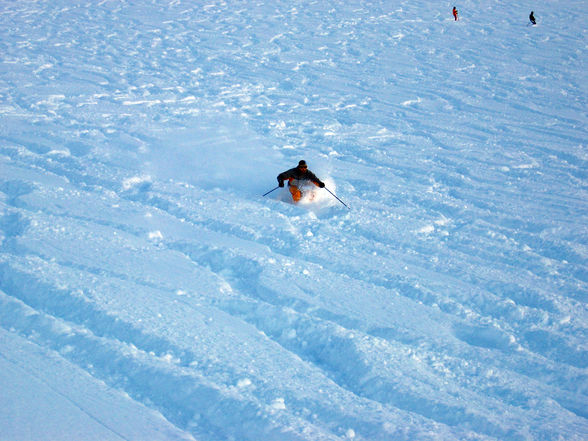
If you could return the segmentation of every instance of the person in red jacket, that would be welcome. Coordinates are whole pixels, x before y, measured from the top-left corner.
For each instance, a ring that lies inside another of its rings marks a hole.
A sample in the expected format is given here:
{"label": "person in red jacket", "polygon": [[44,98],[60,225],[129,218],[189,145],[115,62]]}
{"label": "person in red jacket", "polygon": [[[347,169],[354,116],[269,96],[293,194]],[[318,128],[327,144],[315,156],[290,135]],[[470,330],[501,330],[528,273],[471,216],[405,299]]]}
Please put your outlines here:
{"label": "person in red jacket", "polygon": [[321,188],[325,188],[325,184],[313,173],[309,170],[305,161],[301,159],[297,167],[291,169],[281,173],[277,177],[279,187],[284,187],[284,181],[288,180],[288,186],[294,202],[298,202],[302,196],[302,192],[299,187],[306,181],[309,181]]}
{"label": "person in red jacket", "polygon": [[455,21],[459,20],[458,19],[458,12],[456,8],[457,7],[455,7],[454,6],[452,11]]}

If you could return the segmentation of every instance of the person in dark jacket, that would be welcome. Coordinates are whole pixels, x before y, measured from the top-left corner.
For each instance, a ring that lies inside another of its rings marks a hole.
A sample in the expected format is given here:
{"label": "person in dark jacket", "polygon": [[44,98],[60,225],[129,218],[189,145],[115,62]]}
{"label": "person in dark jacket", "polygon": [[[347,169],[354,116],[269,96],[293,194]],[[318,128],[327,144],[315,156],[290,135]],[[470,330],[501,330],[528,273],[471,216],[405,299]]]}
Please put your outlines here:
{"label": "person in dark jacket", "polygon": [[284,181],[288,181],[288,186],[294,202],[298,202],[302,196],[302,192],[299,187],[306,181],[309,181],[321,188],[325,188],[325,184],[313,173],[309,170],[305,161],[300,160],[297,167],[290,169],[281,173],[277,176],[279,187],[284,187]]}
{"label": "person in dark jacket", "polygon": [[534,15],[534,11],[531,11],[530,15],[529,16],[530,22],[534,25],[536,25],[536,21]]}

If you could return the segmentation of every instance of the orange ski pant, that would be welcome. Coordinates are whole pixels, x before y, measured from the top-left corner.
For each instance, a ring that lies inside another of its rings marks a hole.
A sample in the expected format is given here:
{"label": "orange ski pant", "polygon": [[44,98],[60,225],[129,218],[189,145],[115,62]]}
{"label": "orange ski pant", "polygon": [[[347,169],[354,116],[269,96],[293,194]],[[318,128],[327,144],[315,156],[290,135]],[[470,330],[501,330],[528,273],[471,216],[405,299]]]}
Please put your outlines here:
{"label": "orange ski pant", "polygon": [[301,199],[302,195],[301,191],[300,190],[297,186],[293,186],[293,185],[289,187],[289,190],[291,194],[294,201],[294,202],[298,202]]}

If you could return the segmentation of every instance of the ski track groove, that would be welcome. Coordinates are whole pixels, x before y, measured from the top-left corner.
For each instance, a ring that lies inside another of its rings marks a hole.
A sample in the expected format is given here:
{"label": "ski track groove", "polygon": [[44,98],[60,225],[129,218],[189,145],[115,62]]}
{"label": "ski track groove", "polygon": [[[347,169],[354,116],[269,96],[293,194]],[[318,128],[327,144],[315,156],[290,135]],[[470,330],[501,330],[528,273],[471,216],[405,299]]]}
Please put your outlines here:
{"label": "ski track groove", "polygon": [[[149,396],[136,395],[134,380],[144,385],[144,376],[164,377],[168,390],[191,390],[193,394],[182,400],[184,404],[179,408],[173,409],[174,401],[166,402],[166,394],[154,403],[170,421],[184,429],[188,429],[191,416],[203,410],[194,405],[190,408],[189,402],[200,402],[214,391],[218,396],[215,400],[221,408],[227,399],[214,385],[201,385],[206,372],[198,372],[196,382],[204,391],[197,390],[183,377],[191,375],[151,367],[147,372],[134,353],[141,350],[143,356],[155,352],[156,356],[172,355],[180,360],[178,367],[191,372],[195,357],[184,349],[173,346],[169,341],[149,335],[92,307],[87,301],[50,287],[41,285],[30,276],[19,273],[5,263],[0,266],[1,284],[0,289],[10,297],[4,301],[3,327],[9,330],[17,329],[31,333],[25,337],[33,337],[38,343],[57,351],[75,363],[95,359],[92,367],[80,366],[145,403],[146,399],[152,400],[163,392],[155,384]],[[474,416],[461,407],[427,399],[419,395],[407,396],[404,390],[402,399],[395,385],[376,380],[371,393],[362,392],[360,384],[367,372],[353,343],[344,336],[338,335],[340,326],[326,320],[306,317],[297,317],[297,331],[311,344],[309,348],[293,347],[278,337],[286,330],[281,324],[276,329],[275,322],[289,322],[288,317],[278,318],[285,313],[281,303],[277,306],[257,300],[250,306],[242,300],[216,306],[253,325],[286,350],[299,356],[334,380],[342,388],[358,396],[397,407],[408,412],[415,412],[435,421],[452,426],[466,417],[488,428],[488,435],[499,437],[506,434],[498,425],[486,420],[482,415]],[[343,350],[351,361],[348,372],[339,372],[329,361],[329,354],[338,354]],[[250,418],[260,410],[239,409]],[[206,427],[208,431],[222,431],[220,422],[217,427]],[[26,295],[27,291],[33,293],[44,292],[46,296]],[[457,419],[447,419],[447,415],[457,415],[462,415]],[[104,364],[104,360],[112,360],[114,365]],[[368,431],[373,425],[364,422]],[[19,307],[11,298],[23,303]],[[41,298],[52,300],[41,304]],[[70,323],[75,325],[81,329],[72,329]],[[59,332],[65,325],[69,330]],[[333,421],[338,421],[340,417],[333,416]],[[147,356],[147,360],[153,360],[154,356]],[[22,311],[29,307],[33,312]],[[262,420],[258,426],[265,426]]]}
{"label": "ski track groove", "polygon": [[[93,310],[89,303],[50,287],[38,284],[32,276],[17,273],[4,263],[0,268],[2,275],[0,324],[9,331],[23,333],[24,337],[31,338],[38,344],[52,349],[94,376],[98,376],[113,387],[121,388],[147,406],[154,404],[170,421],[185,430],[190,430],[194,416],[207,414],[216,425],[198,428],[209,433],[238,436],[242,439],[257,440],[259,436],[275,436],[287,440],[303,440],[300,436],[289,435],[267,419],[268,415],[256,403],[231,397],[227,390],[231,385],[216,384],[207,378],[211,374],[191,366],[195,361],[204,362],[184,348],[178,347],[168,340],[151,335],[99,310]],[[248,424],[243,425],[244,432],[230,433],[231,428],[223,423],[223,408],[239,413]],[[48,296],[26,295],[27,291],[37,293],[42,289]],[[181,361],[172,365],[165,360],[170,356]],[[38,303],[41,297],[51,298],[52,302]],[[149,393],[145,395],[141,391],[145,385],[149,385]],[[324,434],[320,439],[336,439]],[[86,364],[88,360],[93,360],[91,367]],[[71,310],[81,311],[74,315]]]}
{"label": "ski track groove", "polygon": [[[89,186],[96,186],[108,188],[112,191],[118,191],[121,197],[129,201],[142,204],[146,207],[154,208],[162,211],[178,219],[187,219],[190,221],[191,214],[179,204],[168,196],[157,194],[152,189],[148,189],[148,192],[130,193],[121,193],[117,185],[103,181],[97,181],[94,179],[88,179],[86,174],[81,173],[76,175],[72,175],[70,170],[61,173],[60,166],[55,166],[53,170],[69,180],[73,177],[75,182],[84,182]],[[385,280],[380,283],[376,282],[371,278],[370,283],[382,287],[386,289],[390,289],[412,300],[419,301],[423,301],[430,306],[438,302],[439,299],[432,298],[428,299],[429,295],[421,288],[415,288],[414,283],[405,281],[398,279],[395,281],[389,281],[387,272],[383,274]],[[234,305],[230,307],[224,307],[225,312],[235,315],[249,323],[259,328],[287,350],[292,350],[279,341],[279,332],[270,333],[271,325],[266,324],[257,317],[239,314],[239,308],[235,309]],[[197,220],[192,223],[206,229],[222,234],[230,233],[245,240],[252,240],[251,236],[244,233],[241,227],[223,223],[216,224],[209,222],[205,223]],[[335,371],[329,371],[330,367],[327,367],[326,375],[336,380],[340,386],[361,397],[362,393],[358,386],[350,388],[346,384],[345,378],[347,374]],[[313,263],[320,265],[335,271],[345,271],[346,274],[357,280],[364,282],[368,280],[365,276],[352,270],[339,268],[329,264],[328,260],[312,259]],[[472,305],[457,302],[456,306],[460,308],[473,306],[481,316],[489,316],[504,319],[503,313],[493,308],[490,310],[478,309],[481,307],[486,309],[490,303],[484,303],[480,305]],[[19,189],[17,184],[6,183],[5,187],[11,195],[11,203],[16,206],[16,203],[19,197],[24,195],[33,190],[28,188]],[[475,331],[457,328],[456,336],[469,344],[479,345],[481,341],[477,336],[474,341],[470,336],[476,335],[473,332],[483,331],[483,327]],[[416,398],[414,403],[397,401],[397,405],[405,410],[410,411],[417,408],[426,409],[435,409],[435,405],[428,406]],[[354,329],[359,332],[367,332],[369,335],[369,330],[360,331],[355,328],[359,325],[347,317],[341,317],[337,318],[330,315],[329,320],[335,319],[335,323],[345,328]],[[288,257],[293,257],[299,255],[298,259],[306,259],[306,256],[300,254],[300,250],[296,247],[290,246],[296,242],[292,242],[289,246],[278,249],[274,248],[274,252],[283,253],[289,249]],[[435,420],[435,416],[443,420],[445,411],[437,407],[437,411],[431,410],[428,414],[425,412],[424,416]],[[574,400],[564,399],[560,399],[564,406],[573,409],[577,412],[580,406],[574,403]],[[138,234],[138,232],[123,225],[117,225],[105,223],[108,226],[128,232],[131,234]],[[93,268],[78,266],[77,269],[100,275],[100,268]],[[500,340],[493,340],[497,337],[491,337],[487,344],[482,343],[482,346],[492,347]],[[496,427],[489,429],[489,435],[498,433],[499,437],[507,434],[500,434],[500,430]],[[147,285],[145,280],[134,280],[135,283],[142,284],[146,286],[156,287],[155,285],[147,283]],[[122,274],[111,274],[111,276],[124,279],[126,277]],[[85,220],[96,222],[96,220],[86,219],[79,217],[78,220]],[[299,348],[297,355],[304,355]],[[543,307],[544,305],[537,304],[532,307]],[[391,335],[386,332],[386,338],[390,339]],[[305,357],[309,363],[315,362]],[[513,369],[508,364],[504,368]],[[443,423],[453,423],[450,421],[440,421]],[[267,294],[262,301],[267,301]],[[324,320],[316,316],[315,319]],[[325,369],[324,365],[318,368]],[[454,307],[452,312],[450,313],[455,313]],[[534,334],[527,334],[532,337]],[[320,353],[320,349],[315,350]],[[342,378],[342,380],[337,380],[337,378]],[[272,246],[271,241],[268,245]],[[261,242],[264,241],[262,236]],[[285,306],[278,304],[277,306]],[[459,299],[463,302],[464,299]]]}
{"label": "ski track groove", "polygon": [[[135,365],[133,360],[126,360],[131,356],[120,352],[139,350],[144,354],[152,354],[149,359],[171,356],[180,360],[176,365],[193,373],[192,365],[195,360],[203,363],[187,350],[173,345],[167,340],[147,334],[117,318],[108,316],[105,312],[94,310],[88,301],[36,281],[34,277],[20,273],[4,262],[0,267],[1,289],[9,299],[4,301],[6,315],[2,317],[3,326],[9,330],[30,333],[23,335],[59,352],[71,361],[95,359],[96,363],[90,367],[80,364],[81,368],[88,370],[90,374],[97,375],[115,387],[121,387],[130,395],[149,405],[150,396],[136,396],[132,382],[143,375],[140,365]],[[285,313],[283,303],[272,304],[256,299],[233,301],[225,304],[213,302],[214,306],[256,327],[286,350],[302,357],[306,362],[324,372],[325,368],[299,350],[293,350],[278,337],[285,330],[281,328],[274,329],[275,317]],[[327,351],[332,339],[338,338],[341,343],[346,341],[335,336],[340,326],[328,320],[304,317],[297,319],[299,332],[309,327],[315,330],[305,336],[309,341],[320,340],[321,344],[307,351],[318,354]],[[190,408],[186,403],[182,409],[173,409],[171,402],[162,401],[165,397],[154,403],[161,412],[175,424],[185,429],[189,428],[188,415],[200,409]],[[336,381],[339,387],[365,399],[375,400],[364,393],[355,391],[346,384],[352,372],[342,374],[327,368],[326,375]],[[159,370],[148,374],[167,377],[167,387],[171,389],[188,387],[177,383],[179,374]],[[305,402],[304,406],[313,412],[318,412],[334,423],[342,418],[321,408],[320,404]],[[363,432],[370,433],[378,440],[382,435],[374,424],[366,421],[357,421]],[[398,408],[408,411],[423,404],[416,395],[413,404],[398,402]],[[437,413],[450,409],[439,408],[437,403],[426,407],[433,410],[425,417],[434,420]],[[98,368],[100,360],[115,359],[115,366]],[[18,311],[10,297],[35,312]],[[349,347],[349,359],[356,359],[360,356]],[[42,317],[41,324],[31,324],[31,317]],[[75,331],[58,332],[54,329],[71,328],[72,323]],[[198,369],[196,376],[205,378],[210,375]],[[45,292],[46,296],[26,295],[27,290],[32,293]],[[72,334],[84,336],[83,342],[77,342]],[[201,400],[201,396],[195,393],[189,400]],[[217,427],[206,427],[211,432],[221,430]],[[163,392],[155,388],[151,394],[159,395]],[[52,299],[45,304],[40,303],[41,298]],[[221,403],[226,401],[222,395],[217,400]],[[71,347],[84,353],[78,355]],[[441,423],[455,423],[455,421],[441,421]],[[50,335],[50,328],[56,335]],[[382,403],[390,405],[390,400]],[[50,325],[46,321],[56,322]]]}
{"label": "ski track groove", "polygon": [[[101,312],[92,310],[90,305],[86,301],[78,299],[68,301],[68,295],[57,291],[49,292],[47,287],[35,287],[31,279],[24,284],[32,291],[41,290],[48,293],[47,297],[52,299],[52,303],[46,305],[35,303],[36,299],[25,295],[23,290],[19,299],[26,301],[34,308],[59,317],[69,322],[80,323],[91,331],[95,332],[106,327],[110,332],[97,334],[98,337],[120,339],[120,335],[130,339],[133,346],[146,352],[153,352],[174,354],[181,360],[186,360],[187,354],[179,349],[170,347],[168,342],[156,339],[152,341],[140,331],[128,328],[118,320],[112,319]],[[310,318],[308,324],[303,320],[298,331],[301,335],[304,329],[316,329],[306,337],[306,341],[320,341],[323,345],[302,349],[287,346],[277,337],[285,332],[285,328],[272,329],[273,318],[261,318],[267,308],[257,307],[259,312],[252,314],[243,314],[243,304],[220,307],[231,314],[241,318],[257,327],[286,350],[292,351],[313,365],[318,365],[316,360],[309,358],[308,354],[315,353],[320,361],[321,354],[329,351],[328,347],[336,336],[331,321],[318,318],[320,324],[312,324],[317,318]],[[404,410],[424,412],[423,416],[450,425],[455,425],[457,420],[447,420],[446,414],[462,413],[462,418],[466,415],[450,405],[445,407],[437,402],[427,405],[418,395],[409,400],[393,398],[397,394],[395,385],[389,385],[389,396],[382,404],[396,406]],[[356,373],[352,369],[362,365],[360,354],[354,351],[353,344],[342,339],[344,346],[339,348],[347,351],[349,360],[356,360],[349,366],[350,372],[340,372],[327,362],[318,364],[320,370],[327,369],[326,375],[334,379],[339,386],[359,396],[378,400],[375,396],[362,392],[359,384],[349,386]],[[14,275],[15,271],[5,263],[0,269],[2,270],[3,290],[10,293],[20,291],[10,283],[10,274],[17,279],[23,275]],[[194,259],[191,255],[195,262],[205,261],[212,265],[214,270],[218,271],[224,268],[238,266],[243,268],[243,262],[230,263],[225,257],[215,267],[213,258],[209,256]],[[489,434],[503,434],[497,426],[487,422],[482,425],[489,428]],[[272,305],[275,309],[274,316],[281,313],[285,305],[283,300]],[[263,296],[263,304],[270,298],[281,298],[275,293],[271,292]],[[97,269],[79,268],[76,264],[75,269],[88,271],[95,274],[101,271]],[[248,295],[260,302],[258,293],[248,292]],[[377,390],[387,390],[385,383],[378,383]],[[78,316],[73,316],[70,311],[77,311]],[[358,378],[363,378],[368,372],[363,372]],[[125,276],[110,274],[116,278]],[[325,341],[325,329],[328,336]],[[184,361],[183,366],[190,363]],[[343,321],[350,322],[345,317]],[[291,308],[296,305],[287,305]]]}
{"label": "ski track groove", "polygon": [[[133,346],[146,352],[153,352],[161,354],[171,354],[183,361],[181,365],[185,367],[190,365],[192,359],[186,352],[179,348],[170,347],[166,341],[144,334],[140,330],[131,328],[116,318],[111,318],[103,312],[92,309],[91,305],[86,299],[76,298],[59,290],[50,289],[45,286],[39,287],[31,278],[22,283],[23,288],[20,290],[9,281],[27,278],[18,273],[5,262],[0,268],[3,282],[2,287],[8,293],[23,292],[20,296],[15,296],[21,301],[27,301],[31,307],[53,315],[69,322],[77,323],[87,328],[101,338],[111,338]],[[76,270],[123,280],[130,280],[124,274],[108,272],[106,275],[101,268],[94,268],[68,262],[57,262],[61,265],[65,265]],[[24,295],[28,290],[33,291],[39,290],[48,293],[47,297],[53,299],[50,304],[39,304],[37,298]],[[161,288],[154,284],[143,280],[131,280],[140,285],[153,288]],[[231,310],[235,315],[235,304],[229,307],[223,306],[223,310]],[[88,220],[83,217],[75,216],[66,216],[78,220]],[[255,324],[255,320],[247,316],[245,321]],[[210,263],[211,258],[209,257],[203,260]],[[263,328],[257,323],[258,328],[267,330],[267,327]],[[113,223],[108,226],[119,228]],[[21,191],[20,196],[27,193]],[[244,314],[238,314],[242,319]],[[120,337],[126,335],[126,340]],[[71,311],[76,311],[75,316]]]}
{"label": "ski track groove", "polygon": [[[145,193],[133,194],[120,195],[130,201],[138,202],[165,212],[174,217],[183,219],[190,218],[190,213],[182,210],[179,205],[174,202],[153,194]],[[443,303],[434,298],[427,300],[428,296],[423,294],[422,289],[415,289],[411,283],[407,284],[399,280],[397,285],[388,281],[381,284],[383,287],[396,290],[407,297],[417,301],[423,301],[427,304]],[[461,303],[457,304],[475,308],[481,316],[488,316],[503,319],[504,317],[500,311],[495,309],[483,310],[493,303],[488,302],[480,305],[473,305],[465,303]],[[239,236],[241,231],[237,225],[235,229],[224,224],[214,225],[210,223],[198,222],[203,227],[225,235],[228,231]],[[472,249],[470,253],[470,257],[480,258],[480,251]],[[320,261],[315,259],[315,262],[328,268],[330,266],[328,261]],[[88,175],[73,175],[75,181],[80,182],[80,178],[84,178]],[[106,186],[113,191],[118,189],[116,184],[110,184]],[[68,179],[72,178],[71,173],[62,173],[60,174]],[[123,228],[119,225],[113,227],[134,233],[127,228]],[[362,278],[361,274],[354,273],[354,278],[361,280]],[[94,185],[97,183],[84,181],[86,185]],[[512,271],[516,269],[514,259],[511,267]],[[534,308],[543,306],[538,304],[536,305],[526,305]],[[240,236],[246,240],[251,240],[250,236]],[[387,280],[390,277],[385,273],[382,277]],[[347,267],[347,272],[353,273],[353,269]],[[492,258],[493,254],[489,254],[486,258]],[[100,182],[101,187],[105,185],[105,182]],[[409,287],[409,290],[404,289],[403,286]],[[507,233],[512,233],[511,230],[506,230]],[[540,266],[535,269],[540,271]],[[490,221],[489,225],[495,224]],[[422,294],[417,294],[420,290]],[[196,220],[195,224],[199,224]],[[464,248],[460,250],[463,252]]]}
{"label": "ski track groove", "polygon": [[[242,261],[243,257],[237,258],[230,253],[224,258],[211,258],[210,252],[220,255],[227,252],[203,248],[196,252],[190,245],[181,244],[174,247],[185,253],[196,262],[207,261],[213,272],[218,272],[220,278],[226,279],[242,293],[260,305],[251,305],[243,312],[238,304],[231,303],[227,306],[217,305],[227,312],[242,318],[255,326],[287,350],[294,351],[297,355],[311,363],[316,364],[342,387],[359,396],[363,396],[378,401],[374,396],[366,395],[362,390],[361,381],[349,387],[349,378],[364,378],[367,372],[359,373],[353,371],[353,367],[363,367],[362,354],[352,349],[338,346],[339,350],[350,350],[346,359],[356,361],[347,365],[349,372],[339,372],[334,365],[322,364],[320,354],[328,351],[331,336],[343,331],[356,334],[367,340],[383,338],[391,343],[413,343],[419,338],[400,334],[395,330],[391,333],[384,329],[366,329],[360,320],[315,307],[299,299],[294,299],[267,288],[260,288],[261,283],[254,284],[257,288],[244,285],[230,277],[231,267],[242,272],[244,268],[256,265],[254,261]],[[426,348],[440,357],[447,356],[469,358],[469,351],[477,351],[476,357],[496,363],[495,355],[485,355],[485,348],[499,348],[512,356],[508,336],[503,334],[498,330],[482,326],[472,328],[459,325],[456,330],[456,337],[467,344],[466,349],[453,345],[440,349]],[[532,371],[538,378],[551,378],[558,375],[558,365],[561,361],[549,360],[550,366],[544,366],[540,356],[535,360],[535,364],[521,364],[519,357],[515,357],[515,361],[508,361],[508,356],[499,362],[499,368],[525,377]],[[555,389],[551,392],[568,407],[581,414],[581,397],[569,396],[570,391]],[[313,329],[316,334],[312,333],[305,338],[303,347],[292,346],[290,338],[283,337],[293,330],[298,335],[304,335],[304,329]],[[307,346],[308,341],[324,341],[326,335],[329,342],[315,348]],[[294,311],[298,314],[297,326],[292,328],[290,324],[293,320],[289,315]],[[317,359],[308,356],[307,352],[319,354]],[[431,413],[422,415],[437,420]],[[403,407],[400,403],[398,407],[411,411],[411,407]],[[347,344],[352,347],[355,343],[350,339]],[[388,402],[384,400],[382,404],[395,403],[393,399]],[[516,406],[517,397],[512,404]],[[423,407],[421,402],[416,408]],[[583,377],[579,370],[578,377]],[[282,319],[275,318],[283,315]],[[449,423],[442,420],[438,422]]]}

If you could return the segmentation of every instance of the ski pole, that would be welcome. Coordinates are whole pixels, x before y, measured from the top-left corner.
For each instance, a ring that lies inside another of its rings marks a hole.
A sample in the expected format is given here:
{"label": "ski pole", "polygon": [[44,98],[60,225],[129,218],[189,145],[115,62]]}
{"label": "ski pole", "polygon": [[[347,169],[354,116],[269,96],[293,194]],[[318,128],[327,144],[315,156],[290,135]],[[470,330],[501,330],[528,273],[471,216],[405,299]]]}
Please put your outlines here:
{"label": "ski pole", "polygon": [[278,186],[269,191],[262,195],[264,196],[261,197],[264,197],[274,191],[280,187]]}
{"label": "ski pole", "polygon": [[324,186],[325,190],[326,190],[341,203],[346,207],[349,209],[351,208],[346,204],[338,197],[327,188],[325,187]]}

